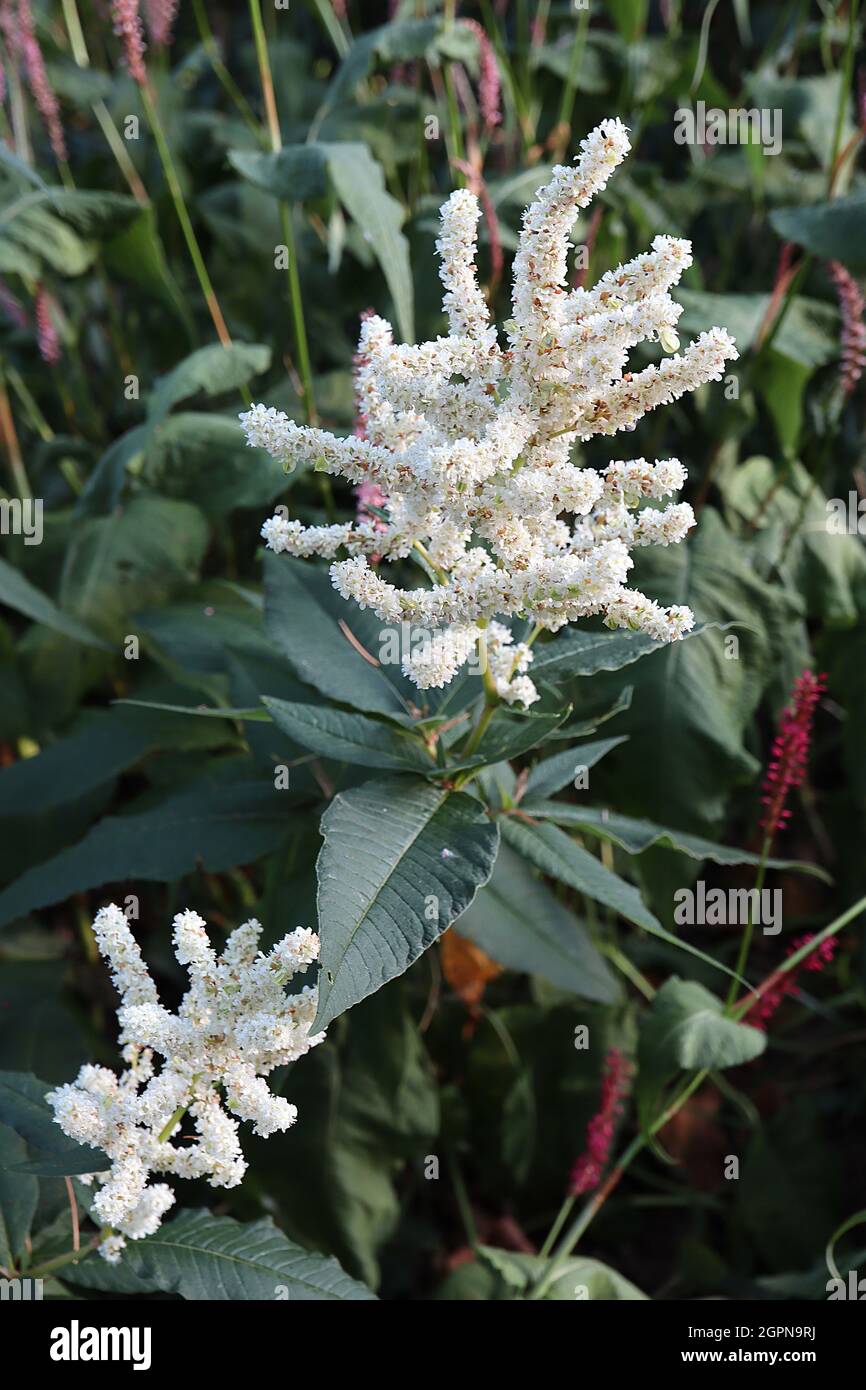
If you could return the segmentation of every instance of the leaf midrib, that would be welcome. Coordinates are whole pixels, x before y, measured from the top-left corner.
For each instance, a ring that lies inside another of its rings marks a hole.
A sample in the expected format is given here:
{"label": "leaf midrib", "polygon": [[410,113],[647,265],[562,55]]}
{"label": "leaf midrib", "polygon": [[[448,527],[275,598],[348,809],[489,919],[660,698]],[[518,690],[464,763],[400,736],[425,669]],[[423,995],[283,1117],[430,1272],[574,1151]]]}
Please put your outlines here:
{"label": "leaf midrib", "polygon": [[[349,949],[359,931],[379,897],[383,888],[401,860],[405,858],[420,836],[427,828],[434,817],[452,794],[447,791],[438,794],[437,803],[430,814],[406,843],[401,853],[389,864],[388,871],[378,884],[375,892],[365,907],[363,912],[354,925],[334,967],[334,977],[344,962]],[[324,998],[329,999],[333,987],[332,985]],[[337,800],[345,803],[345,799],[339,796]],[[320,1007],[322,1002],[320,992]],[[327,831],[325,837],[327,842]]]}
{"label": "leaf midrib", "polygon": [[[207,1256],[213,1259],[219,1259],[270,1275],[277,1273],[304,1287],[320,1293],[324,1292],[336,1301],[342,1301],[338,1294],[331,1294],[320,1285],[312,1282],[308,1279],[279,1269],[272,1265],[262,1263],[250,1258],[206,1247],[170,1241],[159,1237],[150,1237],[147,1248],[151,1251],[155,1248],[173,1251],[182,1251],[189,1255]],[[142,1256],[146,1258],[146,1251],[142,1250]],[[299,1251],[302,1256],[309,1252]]]}

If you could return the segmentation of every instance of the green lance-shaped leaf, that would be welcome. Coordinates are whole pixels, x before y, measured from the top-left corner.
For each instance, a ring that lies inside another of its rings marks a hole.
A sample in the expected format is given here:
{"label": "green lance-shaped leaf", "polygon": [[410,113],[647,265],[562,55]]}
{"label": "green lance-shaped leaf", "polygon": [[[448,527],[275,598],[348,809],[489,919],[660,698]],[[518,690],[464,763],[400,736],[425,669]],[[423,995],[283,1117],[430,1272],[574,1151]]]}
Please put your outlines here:
{"label": "green lance-shaped leaf", "polygon": [[404,216],[402,205],[386,190],[384,172],[366,145],[354,143],[328,145],[328,168],[338,197],[361,231],[381,266],[395,306],[397,323],[404,341],[411,343],[414,339],[413,285],[408,242],[401,229]]}
{"label": "green lance-shaped leaf", "polygon": [[164,496],[190,501],[212,516],[247,507],[267,507],[286,487],[286,477],[281,464],[261,449],[251,450],[246,444],[237,422],[232,416],[195,410],[180,410],[169,414],[148,430],[145,457],[138,476],[142,483]]}
{"label": "green lance-shaped leaf", "polygon": [[245,1225],[225,1216],[214,1216],[203,1210],[190,1210],[163,1224],[156,1234],[128,1244],[121,1263],[115,1268],[94,1257],[62,1275],[67,1281],[108,1292],[129,1290],[133,1279],[141,1289],[176,1294],[187,1301],[344,1301],[375,1300],[375,1295],[364,1285],[348,1276],[334,1258],[304,1249],[290,1241],[268,1217]]}
{"label": "green lance-shaped leaf", "polygon": [[570,713],[570,706],[566,705],[548,712],[525,712],[519,713],[501,710],[497,712],[473,754],[463,757],[458,753],[454,762],[449,761],[450,770],[492,765],[520,757],[532,748],[546,741],[560,726]]}
{"label": "green lance-shaped leaf", "polygon": [[258,153],[236,150],[230,152],[230,161],[241,176],[273,197],[295,201],[319,198],[325,194],[330,182],[338,199],[358,227],[371,252],[379,262],[394,303],[399,331],[406,342],[414,340],[414,293],[408,242],[402,230],[405,212],[400,202],[387,191],[384,172],[366,144],[359,142],[311,142],[305,145],[287,146],[277,153]]}
{"label": "green lance-shaped leaf", "polygon": [[14,1170],[28,1161],[28,1147],[25,1140],[9,1126],[0,1123],[0,1263],[8,1269],[14,1266],[25,1247],[37,1206],[39,1194],[38,1178]]}
{"label": "green lance-shaped leaf", "polygon": [[107,817],[91,828],[81,840],[28,870],[0,894],[0,925],[24,916],[32,910],[65,899],[73,893],[133,879],[170,882],[200,866],[215,872],[245,864],[275,849],[290,833],[284,803],[290,792],[275,790],[272,781],[232,778],[203,778],[157,803],[124,815]]}
{"label": "green lance-shaped leaf", "polygon": [[52,629],[84,645],[108,649],[108,644],[72,615],[64,612],[50,599],[36,588],[8,563],[0,559],[0,605],[6,605],[34,621]]}
{"label": "green lance-shaped leaf", "polygon": [[599,860],[578,845],[566,834],[551,824],[533,825],[512,817],[504,817],[502,823],[502,835],[516,849],[544,872],[610,908],[629,920],[652,931],[660,929],[659,922],[643,902],[637,889],[606,868]]}
{"label": "green lance-shaped leaf", "polygon": [[559,901],[541,879],[534,875],[528,863],[506,845],[501,846],[490,882],[482,888],[455,929],[508,969],[541,976],[559,989],[568,990],[582,998],[609,1003],[618,999],[619,990],[615,979],[590,938],[585,926]]}
{"label": "green lance-shaped leaf", "polygon": [[[755,346],[770,306],[770,295],[758,293],[717,293],[687,289],[679,286],[674,297],[685,307],[677,332],[695,336],[715,325],[726,328],[734,338],[741,353]],[[787,359],[803,367],[818,367],[831,359],[838,350],[838,330],[834,307],[830,304],[798,295],[787,311],[774,340],[774,347]]]}
{"label": "green lance-shaped leaf", "polygon": [[545,873],[574,888],[660,938],[701,960],[713,968],[729,975],[734,973],[710,955],[666,930],[644,903],[637,889],[612,872],[552,823],[532,824],[510,815],[501,818],[503,838]]}
{"label": "green lance-shaped leaf", "polygon": [[[663,646],[629,669],[636,694],[629,711],[622,716],[618,729],[630,735],[629,757],[621,759],[617,777],[617,800],[633,814],[655,818],[663,806],[662,822],[710,835],[727,814],[730,791],[760,770],[746,739],[749,723],[772,672],[789,658],[797,606],[783,587],[764,582],[743,545],[726,527],[716,511],[707,506],[687,546],[647,547],[635,557],[634,585],[660,603],[687,604],[705,624],[699,634]],[[599,675],[595,679],[595,698],[602,699],[619,687],[619,677]],[[740,659],[731,659],[723,628],[735,625]]]}
{"label": "green lance-shaped leaf", "polygon": [[347,712],[323,705],[305,704],[264,697],[263,702],[273,717],[275,724],[295,742],[315,753],[335,761],[390,770],[409,770],[430,773],[437,771],[435,762],[425,752],[423,744],[417,738],[403,734],[393,726],[357,713]]}
{"label": "green lance-shaped leaf", "polygon": [[[709,861],[722,865],[759,864],[762,858],[759,854],[645,820],[622,815],[607,809],[554,801],[535,801],[526,796],[520,803],[521,812],[530,817],[577,829],[592,836],[607,840],[632,854],[640,854],[654,846],[679,851],[698,861]],[[832,878],[817,864],[772,858],[765,861],[768,867],[801,871],[830,882]]]}
{"label": "green lance-shaped leaf", "polygon": [[336,796],[322,820],[323,846],[317,863],[319,932],[322,940],[319,986],[319,1009],[314,1028],[318,1029],[404,971],[468,907],[478,888],[490,878],[499,842],[499,831],[479,802],[465,794],[444,791],[418,779],[395,778],[366,783]]}
{"label": "green lance-shaped leaf", "polygon": [[525,787],[524,800],[550,797],[575,780],[579,768],[589,769],[597,763],[611,750],[628,739],[626,735],[576,745],[538,763],[531,770]]}
{"label": "green lance-shaped leaf", "polygon": [[441,21],[437,18],[413,18],[390,22],[363,35],[353,42],[331,82],[327,98],[327,105],[332,106],[346,99],[354,87],[370,73],[376,63],[404,62],[432,53],[440,31]]}
{"label": "green lance-shaped leaf", "polygon": [[[537,645],[533,662],[533,676],[540,676],[555,681],[576,676],[589,676],[603,671],[612,672],[637,661],[642,657],[665,649],[666,644],[649,637],[646,633],[627,630],[595,632],[572,626],[556,639]],[[708,627],[719,624],[699,624],[683,635],[684,640],[698,635]]]}
{"label": "green lance-shaped leaf", "polygon": [[119,718],[101,712],[78,726],[69,736],[47,745],[36,757],[19,760],[0,770],[0,816],[33,816],[57,807],[109,782],[141,758],[155,746],[156,741],[149,731],[124,724]]}
{"label": "green lance-shaped leaf", "polygon": [[268,635],[299,677],[327,697],[366,713],[373,713],[408,722],[411,698],[419,693],[403,677],[399,666],[380,664],[377,655],[383,626],[370,610],[362,610],[341,600],[331,585],[326,570],[289,556],[268,554],[265,558],[265,618]]}

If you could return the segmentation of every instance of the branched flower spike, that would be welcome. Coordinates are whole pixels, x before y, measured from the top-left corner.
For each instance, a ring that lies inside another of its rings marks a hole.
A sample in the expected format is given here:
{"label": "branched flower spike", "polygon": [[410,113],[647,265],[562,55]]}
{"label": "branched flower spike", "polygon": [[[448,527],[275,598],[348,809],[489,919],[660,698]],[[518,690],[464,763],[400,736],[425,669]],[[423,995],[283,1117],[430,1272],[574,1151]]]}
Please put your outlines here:
{"label": "branched flower spike", "polygon": [[[513,306],[506,350],[499,341],[475,272],[478,200],[465,189],[453,193],[442,209],[438,249],[450,335],[419,345],[396,345],[388,322],[373,315],[362,324],[358,376],[367,437],[338,438],[320,429],[297,426],[282,413],[258,404],[240,417],[248,440],[292,468],[303,458],[356,484],[377,483],[387,500],[388,525],[383,530],[373,518],[311,528],[277,515],[261,531],[272,551],[331,558],[331,581],[343,597],[373,610],[384,624],[413,623],[436,633],[403,661],[406,674],[422,689],[450,683],[483,634],[500,697],[529,705],[538,695],[526,672],[532,652],[513,647],[510,630],[492,619],[521,615],[549,632],[588,615],[601,614],[609,627],[629,627],[666,642],[680,637],[694,624],[691,611],[679,605],[666,609],[626,584],[633,546],[679,542],[695,521],[688,504],[652,505],[680,489],[687,475],[679,460],[615,462],[601,472],[574,464],[569,456],[575,442],[631,429],[645,413],[723,375],[724,362],[737,356],[732,338],[719,327],[702,334],[680,354],[675,328],[681,310],[668,293],[692,260],[688,241],[658,235],[650,251],[606,274],[591,290],[565,291],[569,235],[576,216],[604,186],[629,149],[626,128],[616,119],[605,121],[584,140],[574,166],[558,166],[525,215],[514,265]],[[367,557],[404,558],[419,544],[425,546],[438,580],[432,587],[401,590],[372,569]],[[626,370],[629,351],[647,339],[676,354],[633,374]]]}
{"label": "branched flower spike", "polygon": [[[319,938],[302,927],[284,937],[266,956],[258,950],[259,923],[252,919],[231,932],[221,957],[211,948],[202,918],[190,910],[175,916],[173,940],[176,957],[189,973],[190,985],[175,1015],[159,1003],[157,992],[123,912],[112,904],[99,912],[92,927],[100,952],[108,961],[122,1002],[118,1011],[125,1068],[120,1077],[105,1067],[85,1064],[75,1081],[47,1094],[58,1124],[71,1138],[104,1151],[112,1163],[108,1171],[93,1175],[99,1186],[93,1205],[96,1216],[108,1228],[99,1251],[111,1262],[117,1262],[126,1241],[154,1233],[175,1197],[167,1183],[149,1183],[151,1172],[207,1180],[211,1186],[231,1188],[241,1183],[247,1166],[238,1143],[238,1120],[251,1122],[255,1133],[265,1137],[290,1127],[298,1115],[295,1107],[269,1090],[264,1078],[275,1068],[293,1062],[325,1038],[309,1033],[318,1006],[315,986],[287,996],[284,985],[318,958]],[[171,1142],[187,1110],[196,1129],[196,1138]],[[158,1071],[154,1068],[154,1053],[163,1059]]]}

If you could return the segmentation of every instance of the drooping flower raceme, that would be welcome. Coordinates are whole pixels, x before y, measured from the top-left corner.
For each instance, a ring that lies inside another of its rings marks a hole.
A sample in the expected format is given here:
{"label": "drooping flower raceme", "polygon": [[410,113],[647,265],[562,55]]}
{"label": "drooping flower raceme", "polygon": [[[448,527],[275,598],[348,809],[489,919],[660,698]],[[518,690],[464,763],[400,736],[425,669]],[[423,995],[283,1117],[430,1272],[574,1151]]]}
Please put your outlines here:
{"label": "drooping flower raceme", "polygon": [[[307,987],[287,996],[284,985],[318,958],[319,938],[303,927],[287,935],[265,955],[257,949],[261,926],[253,919],[233,930],[220,957],[210,946],[203,919],[189,910],[174,918],[173,944],[178,961],[188,969],[190,985],[175,1015],[159,1003],[157,992],[123,912],[113,904],[98,912],[92,928],[101,953],[108,961],[122,1002],[118,1011],[125,1068],[120,1076],[102,1066],[84,1065],[75,1081],[47,1094],[58,1124],[71,1138],[104,1151],[112,1165],[93,1177],[99,1187],[93,1203],[95,1215],[109,1229],[99,1250],[111,1263],[119,1259],[126,1240],[153,1234],[175,1198],[168,1184],[149,1182],[151,1173],[206,1179],[214,1188],[239,1185],[247,1168],[238,1141],[239,1120],[247,1120],[261,1137],[290,1128],[297,1116],[296,1107],[270,1090],[264,1079],[274,1068],[295,1061],[326,1036],[309,1032],[317,1009],[317,988]],[[171,1142],[186,1111],[191,1118],[197,1135]],[[163,1059],[157,1070],[153,1056]]]}
{"label": "drooping flower raceme", "polygon": [[[608,626],[642,630],[660,641],[680,638],[694,623],[687,607],[664,608],[626,584],[633,546],[679,542],[695,520],[688,504],[653,506],[681,488],[687,474],[678,460],[615,462],[600,472],[571,461],[572,446],[593,436],[631,430],[644,413],[722,375],[724,362],[737,356],[732,338],[719,327],[702,334],[681,353],[674,328],[682,309],[668,293],[692,261],[688,241],[658,235],[650,251],[604,275],[594,288],[565,291],[569,237],[577,212],[589,204],[630,149],[625,127],[616,119],[605,121],[587,137],[573,166],[558,166],[525,214],[514,264],[513,317],[505,326],[509,346],[502,348],[477,280],[475,262],[479,202],[467,189],[453,193],[442,209],[438,249],[449,335],[417,346],[394,344],[390,324],[375,315],[363,320],[358,357],[359,407],[367,423],[365,438],[338,438],[321,429],[298,426],[277,410],[257,404],[240,417],[250,446],[262,446],[289,469],[302,460],[356,483],[377,483],[387,500],[388,524],[384,530],[371,519],[310,528],[278,514],[263,525],[262,536],[273,551],[330,558],[332,583],[343,597],[373,610],[384,624],[413,623],[436,634],[403,668],[420,689],[448,684],[496,618],[501,620],[492,645],[506,646],[501,619],[520,614],[548,632],[587,615],[602,614]],[[430,586],[402,590],[376,572],[367,557],[400,560],[419,548],[436,581]],[[532,655],[528,650],[500,663],[497,687],[504,696],[512,677],[521,684],[512,697],[527,705],[538,695],[525,671]],[[628,352],[647,339],[675,354],[632,374],[627,370]]]}

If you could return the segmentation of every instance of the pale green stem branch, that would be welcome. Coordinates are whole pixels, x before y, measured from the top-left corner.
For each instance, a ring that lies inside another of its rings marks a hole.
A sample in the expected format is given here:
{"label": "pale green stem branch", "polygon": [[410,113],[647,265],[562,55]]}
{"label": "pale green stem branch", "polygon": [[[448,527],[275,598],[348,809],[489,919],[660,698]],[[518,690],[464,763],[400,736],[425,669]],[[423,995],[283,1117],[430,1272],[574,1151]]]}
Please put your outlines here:
{"label": "pale green stem branch", "polygon": [[188,250],[219,341],[224,348],[231,347],[232,341],[225,323],[188,211],[171,152],[154,97],[148,85],[140,87],[145,108],[165,174],[168,187]]}
{"label": "pale green stem branch", "polygon": [[[679,1111],[710,1073],[710,1068],[703,1068],[692,1076],[647,1130],[635,1136],[602,1185],[584,1207],[570,1228],[548,1267],[528,1296],[532,1299],[542,1298],[553,1282],[564,1261],[570,1254],[634,1159],[650,1141]],[[787,957],[781,966],[731,1010],[730,1016],[739,1021],[761,996],[829,939],[866,910],[865,895],[820,932]],[[555,1225],[560,1230],[565,1218],[561,1210]],[[563,1208],[567,1216],[573,1199],[567,1198]],[[552,1243],[548,1240],[544,1245],[548,1250]]]}
{"label": "pale green stem branch", "polygon": [[[295,237],[291,210],[285,200],[279,200],[281,225],[287,251],[289,290],[295,345],[303,393],[305,414],[308,423],[315,423],[317,416],[314,396],[311,365],[301,290]],[[249,5],[271,149],[276,154],[282,149],[282,141],[266,38],[262,17],[260,0],[249,0]],[[326,505],[330,492],[325,494]],[[323,487],[330,487],[323,479]]]}
{"label": "pale green stem branch", "polygon": [[168,1121],[158,1135],[158,1142],[167,1142],[172,1133],[185,1114],[188,1107],[188,1102],[182,1104],[177,1107]]}

